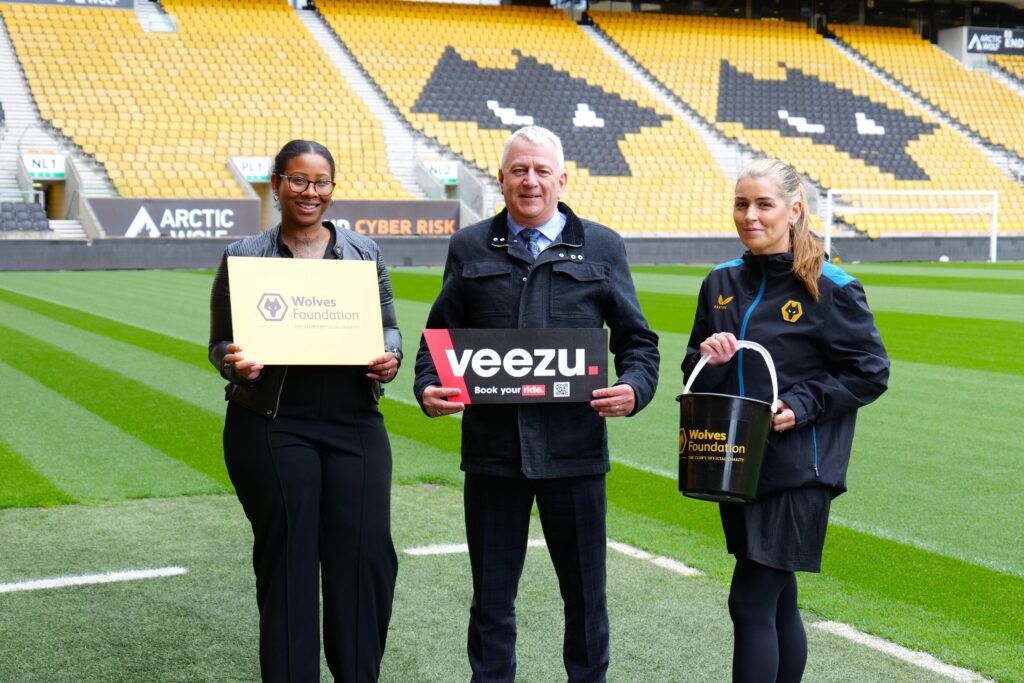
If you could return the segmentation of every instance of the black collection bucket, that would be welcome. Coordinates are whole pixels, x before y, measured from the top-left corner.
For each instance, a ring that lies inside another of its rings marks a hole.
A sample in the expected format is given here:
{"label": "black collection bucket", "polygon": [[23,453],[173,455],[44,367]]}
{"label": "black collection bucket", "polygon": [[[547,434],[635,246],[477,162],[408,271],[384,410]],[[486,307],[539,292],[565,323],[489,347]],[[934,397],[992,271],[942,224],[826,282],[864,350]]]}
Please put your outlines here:
{"label": "black collection bucket", "polygon": [[693,370],[681,395],[677,397],[680,405],[679,452],[679,490],[688,497],[719,502],[745,503],[755,500],[772,417],[777,410],[778,388],[774,365],[770,355],[764,347],[753,342],[738,341],[740,347],[758,352],[766,362],[771,377],[773,399],[771,403],[748,398],[709,393],[690,393],[690,388],[698,374],[707,362],[708,356],[702,357]]}

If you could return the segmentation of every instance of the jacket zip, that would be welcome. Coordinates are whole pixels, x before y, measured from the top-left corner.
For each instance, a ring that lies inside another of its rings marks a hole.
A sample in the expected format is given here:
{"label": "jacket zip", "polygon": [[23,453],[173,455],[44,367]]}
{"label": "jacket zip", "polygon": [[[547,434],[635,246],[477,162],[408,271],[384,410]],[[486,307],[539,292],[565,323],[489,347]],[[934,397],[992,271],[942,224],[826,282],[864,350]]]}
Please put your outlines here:
{"label": "jacket zip", "polygon": [[816,477],[820,478],[820,475],[818,465],[818,448],[816,436],[816,425],[812,425],[812,435],[813,449],[814,459],[813,461]]}
{"label": "jacket zip", "polygon": [[[739,334],[739,339],[744,340],[747,326],[750,316],[763,297],[766,287],[767,271],[763,272],[761,281],[757,295],[745,314],[742,322]],[[743,371],[743,349],[740,349],[737,354],[739,393],[740,397],[745,397],[745,389]]]}
{"label": "jacket zip", "polygon": [[275,418],[279,409],[280,399],[283,392],[283,388],[284,384],[287,374],[288,366],[284,366],[281,382],[279,384],[273,412],[269,417]]}

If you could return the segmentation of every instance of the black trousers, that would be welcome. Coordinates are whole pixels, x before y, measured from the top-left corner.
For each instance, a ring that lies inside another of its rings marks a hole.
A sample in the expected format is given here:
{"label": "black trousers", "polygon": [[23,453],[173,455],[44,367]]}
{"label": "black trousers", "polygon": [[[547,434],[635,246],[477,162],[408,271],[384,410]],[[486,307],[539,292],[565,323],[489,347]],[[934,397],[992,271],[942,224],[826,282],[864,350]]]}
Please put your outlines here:
{"label": "black trousers", "polygon": [[515,644],[516,638],[515,601],[526,554],[531,509],[536,498],[548,550],[557,575],[565,613],[563,659],[570,683],[604,682],[609,660],[609,632],[606,595],[606,492],[604,475],[535,480],[525,478],[467,474],[464,493],[466,526],[473,580],[473,599],[470,612],[468,652],[474,682],[514,682],[516,671]]}
{"label": "black trousers", "polygon": [[397,571],[397,560],[390,532],[391,451],[382,417],[374,406],[346,412],[346,419],[314,420],[286,417],[271,420],[229,403],[224,434],[225,459],[230,477],[254,532],[253,562],[260,619],[260,661],[263,681],[320,681],[320,582],[323,590],[323,637],[326,660],[337,682],[375,681],[378,677],[390,618]]}

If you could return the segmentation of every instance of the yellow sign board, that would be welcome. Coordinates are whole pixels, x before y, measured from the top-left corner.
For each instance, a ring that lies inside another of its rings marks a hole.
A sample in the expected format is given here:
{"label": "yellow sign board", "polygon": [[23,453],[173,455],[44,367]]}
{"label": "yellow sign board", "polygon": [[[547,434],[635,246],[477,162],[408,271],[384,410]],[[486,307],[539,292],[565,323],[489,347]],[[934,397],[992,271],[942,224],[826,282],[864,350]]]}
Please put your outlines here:
{"label": "yellow sign board", "polygon": [[384,347],[376,262],[351,260],[236,257],[227,258],[234,340],[242,349],[244,358],[266,365],[363,365],[384,353]]}

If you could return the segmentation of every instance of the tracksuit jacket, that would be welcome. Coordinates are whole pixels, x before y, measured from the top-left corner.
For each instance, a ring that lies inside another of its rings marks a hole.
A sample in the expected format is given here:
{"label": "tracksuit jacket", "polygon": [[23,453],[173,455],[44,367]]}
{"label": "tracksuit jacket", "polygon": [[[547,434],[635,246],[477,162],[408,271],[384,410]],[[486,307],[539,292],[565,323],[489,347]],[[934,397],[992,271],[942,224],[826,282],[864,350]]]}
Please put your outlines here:
{"label": "tracksuit jacket", "polygon": [[[627,262],[624,241],[616,232],[598,224],[578,218],[567,205],[559,202],[558,209],[567,219],[560,237],[535,258],[508,230],[507,211],[458,231],[450,240],[442,287],[428,317],[426,328],[600,328],[607,324],[618,383],[627,383],[635,390],[635,414],[652,400],[657,386],[659,363],[658,339],[642,313]],[[573,403],[477,404],[468,405],[462,421],[462,470],[472,473],[512,477],[520,472],[528,478],[550,478],[600,474],[610,470],[605,420],[586,402]],[[442,384],[422,337],[416,363],[415,394],[421,405],[426,387]]]}
{"label": "tracksuit jacket", "polygon": [[[782,432],[771,432],[758,489],[759,496],[797,487],[819,485],[829,487],[834,497],[845,491],[857,409],[877,399],[887,388],[889,361],[860,282],[826,260],[819,282],[820,298],[816,303],[801,282],[792,275],[792,253],[756,256],[747,251],[741,258],[717,266],[707,275],[701,287],[692,331],[682,369],[687,378],[700,358],[699,345],[714,332],[731,332],[738,338],[760,343],[772,355],[778,378],[779,396],[796,414],[796,428]],[[695,392],[721,393],[771,402],[771,382],[765,363],[756,352],[740,350],[731,363],[702,369],[691,390]]]}

